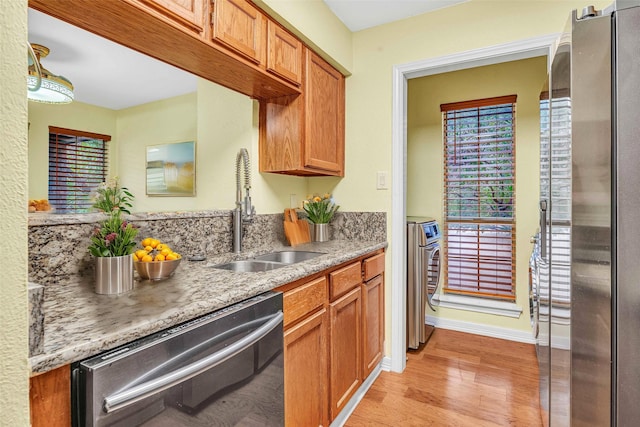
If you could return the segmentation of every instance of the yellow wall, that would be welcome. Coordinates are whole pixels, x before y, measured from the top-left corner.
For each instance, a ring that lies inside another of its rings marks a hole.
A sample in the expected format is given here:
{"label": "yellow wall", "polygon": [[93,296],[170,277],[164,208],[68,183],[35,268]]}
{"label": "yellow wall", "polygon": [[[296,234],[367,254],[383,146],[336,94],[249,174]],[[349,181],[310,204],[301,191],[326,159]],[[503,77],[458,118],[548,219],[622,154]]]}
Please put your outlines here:
{"label": "yellow wall", "polygon": [[[197,199],[193,197],[146,197],[146,146],[191,141],[196,141],[196,160],[200,149],[197,139],[197,93],[187,94],[116,111],[117,130],[116,137],[118,150],[115,165],[115,172],[119,177],[123,186],[127,187],[135,197],[134,203],[134,211],[157,211],[190,210],[195,209]],[[198,191],[198,182],[195,189]]]}
{"label": "yellow wall", "polygon": [[0,76],[0,173],[0,210],[2,217],[0,224],[0,270],[1,274],[0,323],[0,423],[4,426],[29,426],[29,393],[27,294],[27,166],[28,162],[27,145],[27,108],[25,71],[27,67],[27,0],[22,0],[2,1],[0,17]]}
{"label": "yellow wall", "polygon": [[292,31],[317,52],[346,75],[350,74],[352,66],[352,32],[336,17],[322,0],[255,0],[255,3]]}
{"label": "yellow wall", "polygon": [[284,208],[289,207],[289,194],[300,194],[306,192],[307,178],[258,173],[258,103],[243,95],[235,93],[225,88],[200,80],[198,86],[198,198],[202,200],[200,209],[233,209],[235,205],[236,191],[235,169],[237,153],[241,147],[248,150],[251,163],[252,202],[259,214],[282,212]]}
{"label": "yellow wall", "polygon": [[[121,184],[131,190],[135,197],[133,212],[229,209],[235,208],[235,161],[239,148],[247,148],[250,153],[252,181],[252,199],[258,213],[277,213],[290,206],[290,195],[294,193],[299,201],[306,196],[308,179],[304,178],[270,174],[258,174],[258,104],[248,97],[199,78],[197,92],[116,111],[76,102],[60,106],[30,103],[29,110],[30,129],[29,134],[29,196],[36,199],[47,198],[48,166],[48,125],[111,135],[110,152],[110,176],[119,176]],[[196,140],[196,197],[150,197],[146,195],[145,179],[146,146]]]}
{"label": "yellow wall", "polygon": [[48,164],[49,126],[51,126],[102,134],[109,135],[113,138],[110,144],[110,158],[113,164],[117,151],[116,122],[116,111],[78,102],[74,102],[64,105],[55,105],[29,102],[29,199],[48,199]]}
{"label": "yellow wall", "polygon": [[441,104],[513,94],[517,94],[516,115],[516,276],[516,302],[522,309],[524,314],[518,319],[459,310],[441,308],[432,316],[529,331],[528,300],[528,263],[531,247],[528,237],[534,234],[537,226],[537,202],[539,195],[539,95],[546,76],[547,64],[546,56],[430,76],[410,80],[408,87],[407,162],[407,215],[433,216],[442,224],[443,214],[443,145]]}
{"label": "yellow wall", "polygon": [[[476,0],[421,16],[351,34],[324,9],[320,0],[263,0],[272,8],[353,74],[347,81],[346,128],[346,177],[342,180],[309,178],[309,188],[335,186],[335,194],[344,210],[375,210],[388,212],[390,222],[391,193],[387,190],[375,190],[375,171],[384,170],[391,172],[392,70],[394,65],[435,57],[561,31],[572,9],[584,7],[583,1],[502,1]],[[26,290],[27,266],[27,232],[25,206],[27,199],[27,109],[23,74],[26,67],[27,15],[27,0],[3,1],[0,17],[0,42],[3,58],[1,62],[2,125],[0,129],[0,150],[3,166],[0,170],[0,206],[4,219],[1,224],[3,252],[14,254],[9,258],[0,258],[0,267],[4,276],[0,319],[3,325],[1,358],[0,402],[11,409],[3,420],[10,425],[28,425]],[[297,192],[304,188],[293,178],[284,190],[272,190],[282,198],[295,184]],[[264,178],[270,189],[279,188],[279,178]],[[387,283],[387,301],[391,301],[391,288],[403,284]],[[257,151],[254,132],[252,150],[254,165]],[[591,2],[600,8],[610,2]],[[391,340],[391,330],[387,326],[387,342]],[[252,124],[255,130],[255,105]],[[392,317],[387,312],[387,325]]]}

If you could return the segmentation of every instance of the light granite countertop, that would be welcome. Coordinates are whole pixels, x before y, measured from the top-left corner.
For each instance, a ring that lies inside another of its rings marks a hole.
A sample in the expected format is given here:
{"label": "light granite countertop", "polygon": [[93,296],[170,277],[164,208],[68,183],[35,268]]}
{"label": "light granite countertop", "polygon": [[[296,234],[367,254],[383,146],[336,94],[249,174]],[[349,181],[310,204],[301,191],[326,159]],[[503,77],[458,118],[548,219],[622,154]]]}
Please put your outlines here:
{"label": "light granite countertop", "polygon": [[285,284],[321,271],[387,246],[387,242],[369,241],[333,240],[328,242],[300,244],[293,249],[326,253],[313,259],[266,272],[254,273],[238,273],[214,268],[210,266],[236,259],[243,259],[274,250],[291,250],[291,247],[269,248],[260,251],[216,256],[201,262],[192,262],[184,259],[172,277],[165,280],[154,282],[136,280],[134,290],[123,295],[111,296],[99,295],[93,292],[93,284],[89,281],[70,286],[47,286],[44,307],[44,353],[29,358],[33,376],[122,345],[134,340],[222,308]]}

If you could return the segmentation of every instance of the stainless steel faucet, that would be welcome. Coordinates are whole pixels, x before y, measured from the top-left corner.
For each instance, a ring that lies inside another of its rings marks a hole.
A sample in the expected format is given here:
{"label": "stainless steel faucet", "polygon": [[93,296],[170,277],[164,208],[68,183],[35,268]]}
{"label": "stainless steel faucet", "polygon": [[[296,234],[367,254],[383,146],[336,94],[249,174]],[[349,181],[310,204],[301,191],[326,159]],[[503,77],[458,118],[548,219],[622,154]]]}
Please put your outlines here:
{"label": "stainless steel faucet", "polygon": [[[233,253],[240,253],[242,249],[243,223],[252,221],[255,210],[251,203],[251,199],[249,191],[251,187],[250,164],[248,151],[244,148],[241,148],[236,157],[236,206],[233,212]],[[242,162],[244,166],[244,183],[245,193],[244,202],[242,199],[240,167]]]}

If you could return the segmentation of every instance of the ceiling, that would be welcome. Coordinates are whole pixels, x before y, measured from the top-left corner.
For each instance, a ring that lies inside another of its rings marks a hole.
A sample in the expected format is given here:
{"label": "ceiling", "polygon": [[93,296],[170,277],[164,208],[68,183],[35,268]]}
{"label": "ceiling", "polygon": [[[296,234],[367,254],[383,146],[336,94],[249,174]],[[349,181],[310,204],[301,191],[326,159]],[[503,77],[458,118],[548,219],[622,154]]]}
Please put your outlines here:
{"label": "ceiling", "polygon": [[74,86],[75,99],[81,102],[116,110],[196,91],[197,77],[182,70],[112,42],[35,10],[28,9],[28,42],[44,45],[50,49],[50,54],[41,60],[41,64],[52,73],[66,77]]}
{"label": "ceiling", "polygon": [[[187,72],[124,47],[35,10],[28,9],[29,42],[44,45],[50,49],[50,54],[41,60],[42,65],[54,74],[64,76],[73,83],[76,101],[111,109],[117,110],[196,91],[197,78]],[[323,0],[338,18],[353,32],[460,3],[471,0]]]}
{"label": "ceiling", "polygon": [[323,0],[338,18],[353,32],[383,24],[407,18],[465,2],[471,0]]}

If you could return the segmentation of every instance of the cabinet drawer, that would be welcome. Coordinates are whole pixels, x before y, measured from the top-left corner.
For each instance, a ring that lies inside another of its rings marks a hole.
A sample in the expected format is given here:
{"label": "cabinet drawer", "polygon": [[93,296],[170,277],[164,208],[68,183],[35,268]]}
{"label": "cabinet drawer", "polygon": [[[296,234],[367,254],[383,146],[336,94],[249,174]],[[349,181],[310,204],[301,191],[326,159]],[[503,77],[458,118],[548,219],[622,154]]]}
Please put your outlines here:
{"label": "cabinet drawer", "polygon": [[322,306],[327,299],[326,277],[321,277],[284,293],[283,297],[284,319],[284,326],[285,328],[315,310]]}
{"label": "cabinet drawer", "polygon": [[364,281],[367,281],[376,276],[384,272],[385,266],[385,255],[386,254],[382,253],[366,259],[363,262]]}
{"label": "cabinet drawer", "polygon": [[361,263],[357,262],[335,271],[329,274],[330,282],[330,298],[331,300],[344,294],[360,284],[362,280]]}

